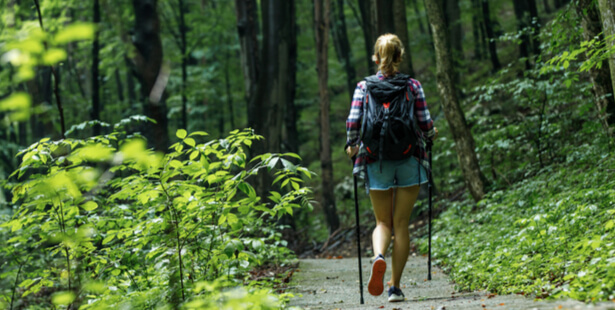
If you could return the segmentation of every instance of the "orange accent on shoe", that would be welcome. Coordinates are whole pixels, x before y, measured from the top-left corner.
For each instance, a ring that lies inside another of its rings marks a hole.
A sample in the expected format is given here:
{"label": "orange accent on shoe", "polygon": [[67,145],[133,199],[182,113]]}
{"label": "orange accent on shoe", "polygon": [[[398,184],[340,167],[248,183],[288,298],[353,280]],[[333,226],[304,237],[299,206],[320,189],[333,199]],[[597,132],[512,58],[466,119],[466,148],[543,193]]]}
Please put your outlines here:
{"label": "orange accent on shoe", "polygon": [[390,105],[390,102],[386,102],[388,103],[383,103],[383,105],[385,109],[389,109]]}
{"label": "orange accent on shoe", "polygon": [[372,270],[368,284],[368,291],[371,295],[376,296],[381,295],[384,290],[384,284],[383,286],[384,277],[386,270],[386,264],[385,260],[381,259],[377,259],[372,266]]}
{"label": "orange accent on shoe", "polygon": [[371,155],[372,153],[372,152],[369,147],[366,147],[366,149]]}

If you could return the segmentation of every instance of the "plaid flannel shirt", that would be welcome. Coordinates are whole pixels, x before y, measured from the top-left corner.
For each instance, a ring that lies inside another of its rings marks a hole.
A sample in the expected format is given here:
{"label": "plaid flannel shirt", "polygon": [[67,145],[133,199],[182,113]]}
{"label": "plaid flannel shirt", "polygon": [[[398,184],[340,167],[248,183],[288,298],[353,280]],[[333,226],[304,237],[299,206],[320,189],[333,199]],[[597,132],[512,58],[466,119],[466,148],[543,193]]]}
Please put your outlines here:
{"label": "plaid flannel shirt", "polygon": [[[360,144],[359,152],[354,163],[353,174],[357,175],[364,179],[366,176],[366,165],[377,160],[369,158],[360,138],[360,132],[363,114],[363,104],[366,93],[366,82],[362,81],[357,84],[352,100],[350,111],[346,122],[347,140],[346,146]],[[420,82],[411,78],[408,81],[409,88],[414,97],[415,115],[417,123],[421,131],[416,133],[420,137],[419,152],[419,161],[426,169],[430,168],[428,163],[425,142],[425,138],[432,138],[435,134],[433,123],[425,100],[425,96]],[[386,78],[379,70],[376,76],[381,80]]]}

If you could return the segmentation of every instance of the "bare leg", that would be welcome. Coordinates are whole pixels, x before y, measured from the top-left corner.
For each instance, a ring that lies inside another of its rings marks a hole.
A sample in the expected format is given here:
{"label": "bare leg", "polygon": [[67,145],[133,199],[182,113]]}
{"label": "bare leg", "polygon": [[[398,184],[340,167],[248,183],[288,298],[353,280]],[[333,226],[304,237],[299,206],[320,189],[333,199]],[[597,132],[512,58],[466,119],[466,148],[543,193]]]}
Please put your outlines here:
{"label": "bare leg", "polygon": [[387,190],[370,190],[370,197],[376,219],[376,227],[373,232],[372,237],[374,256],[375,257],[379,254],[385,255],[391,241],[392,225],[392,220],[391,216],[392,212],[392,205],[393,189]]}
{"label": "bare leg", "polygon": [[410,216],[418,195],[420,187],[418,185],[409,187],[397,188],[395,196],[395,204],[393,220],[393,224],[395,232],[395,237],[393,243],[392,268],[392,274],[391,283],[393,286],[400,287],[401,276],[407,260],[409,252],[409,222]]}

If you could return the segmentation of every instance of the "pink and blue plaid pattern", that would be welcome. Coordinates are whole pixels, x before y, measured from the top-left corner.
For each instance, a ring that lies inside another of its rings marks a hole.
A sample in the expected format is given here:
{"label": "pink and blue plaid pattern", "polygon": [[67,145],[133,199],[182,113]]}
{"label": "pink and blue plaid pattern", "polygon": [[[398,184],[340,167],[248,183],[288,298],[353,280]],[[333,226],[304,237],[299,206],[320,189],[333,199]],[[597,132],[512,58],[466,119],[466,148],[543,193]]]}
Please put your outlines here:
{"label": "pink and blue plaid pattern", "polygon": [[[353,170],[353,174],[358,175],[365,179],[366,168],[366,164],[375,161],[368,157],[365,149],[360,141],[360,128],[362,123],[363,109],[363,104],[366,91],[366,82],[362,81],[357,84],[352,100],[350,111],[346,122],[347,138],[346,146],[360,144],[360,149],[355,161]],[[425,100],[425,96],[420,82],[414,79],[410,78],[408,84],[414,98],[415,112],[417,123],[422,132],[417,132],[418,135],[424,138],[430,138],[434,136],[435,132],[432,120]],[[423,144],[420,148],[419,158],[421,163],[425,168],[429,169],[424,143],[422,138],[421,140]],[[381,80],[385,78],[379,70],[377,77]]]}

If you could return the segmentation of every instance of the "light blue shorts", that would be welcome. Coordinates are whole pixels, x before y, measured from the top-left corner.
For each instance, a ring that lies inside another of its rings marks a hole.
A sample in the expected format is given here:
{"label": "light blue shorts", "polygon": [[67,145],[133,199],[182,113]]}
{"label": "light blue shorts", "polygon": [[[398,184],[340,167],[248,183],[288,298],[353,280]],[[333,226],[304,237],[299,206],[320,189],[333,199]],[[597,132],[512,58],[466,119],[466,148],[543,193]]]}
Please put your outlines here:
{"label": "light blue shorts", "polygon": [[409,158],[401,160],[383,160],[381,166],[381,160],[367,165],[367,174],[370,190],[387,190],[392,188],[413,186],[426,183],[428,182],[426,170],[421,164],[420,166],[418,159],[413,156]]}

